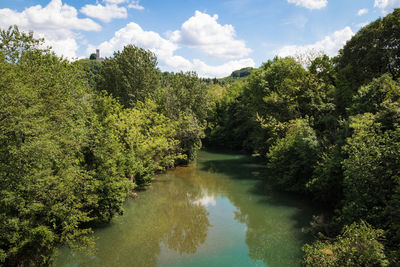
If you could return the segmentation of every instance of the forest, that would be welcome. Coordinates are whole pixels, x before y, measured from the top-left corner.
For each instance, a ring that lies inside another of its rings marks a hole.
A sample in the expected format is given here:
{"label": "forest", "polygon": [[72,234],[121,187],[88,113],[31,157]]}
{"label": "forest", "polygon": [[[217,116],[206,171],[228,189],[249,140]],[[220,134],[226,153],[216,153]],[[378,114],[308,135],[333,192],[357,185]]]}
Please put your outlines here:
{"label": "forest", "polygon": [[267,170],[264,180],[282,190],[310,199],[325,211],[316,215],[310,223],[315,242],[303,245],[304,266],[398,266],[400,259],[400,8],[365,26],[332,58],[323,54],[309,55],[301,59],[291,57],[270,59],[257,69],[242,69],[223,79],[202,79],[192,72],[171,73],[159,71],[156,56],[150,51],[131,45],[100,62],[93,57],[72,62],[57,56],[30,32],[22,32],[15,25],[0,31],[0,264],[7,266],[47,266],[52,264],[55,252],[61,245],[90,252],[96,243],[91,234],[97,227],[107,224],[117,215],[123,214],[123,202],[151,183],[157,173],[192,162],[201,146],[247,152],[262,159]]}

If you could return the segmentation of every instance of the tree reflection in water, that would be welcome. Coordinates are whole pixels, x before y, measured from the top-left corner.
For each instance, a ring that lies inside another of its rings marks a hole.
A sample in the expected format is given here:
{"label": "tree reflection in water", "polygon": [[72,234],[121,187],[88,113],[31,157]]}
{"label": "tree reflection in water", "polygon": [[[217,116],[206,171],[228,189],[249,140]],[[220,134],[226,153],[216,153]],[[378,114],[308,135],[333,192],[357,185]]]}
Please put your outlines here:
{"label": "tree reflection in water", "polygon": [[262,261],[269,266],[298,266],[302,255],[301,247],[310,237],[298,229],[308,226],[312,212],[306,202],[300,202],[297,196],[275,192],[265,182],[266,175],[264,166],[254,163],[254,159],[243,155],[233,155],[225,154],[222,158],[206,156],[207,160],[199,160],[197,168],[182,168],[175,170],[174,174],[191,182],[194,187],[200,187],[215,199],[219,197],[229,199],[230,203],[236,207],[234,218],[239,222],[246,225],[246,233],[245,240],[249,250],[248,257],[255,262]]}
{"label": "tree reflection in water", "polygon": [[199,205],[196,200],[202,197],[200,189],[195,192],[186,192],[179,190],[175,190],[175,194],[170,195],[174,198],[170,199],[175,203],[174,208],[169,210],[168,219],[168,225],[170,230],[166,231],[164,239],[169,249],[173,249],[181,254],[185,253],[190,254],[196,253],[196,251],[199,245],[204,243],[207,236],[208,228],[210,225],[208,218],[208,213],[203,205]]}
{"label": "tree reflection in water", "polygon": [[181,254],[188,254],[195,253],[198,247],[205,242],[209,226],[208,213],[205,207],[195,201],[203,197],[201,189],[189,186],[185,181],[176,179],[171,180],[167,175],[162,175],[147,191],[139,193],[139,198],[128,202],[125,208],[127,211],[125,215],[114,219],[113,223],[108,227],[96,230],[97,242],[97,254],[92,257],[67,250],[62,251],[56,262],[56,266],[156,266],[162,245]]}
{"label": "tree reflection in water", "polygon": [[[96,231],[98,253],[92,258],[64,251],[56,262],[56,266],[154,266],[158,264],[162,266],[195,266],[239,266],[298,266],[302,257],[301,247],[308,237],[299,230],[308,225],[312,212],[306,205],[293,196],[276,193],[263,185],[261,177],[267,177],[262,165],[256,164],[247,156],[201,152],[199,160],[188,167],[178,168],[158,177],[152,186],[139,194],[139,199],[127,202],[125,215],[115,219],[111,226]],[[210,221],[213,225],[211,229]]]}

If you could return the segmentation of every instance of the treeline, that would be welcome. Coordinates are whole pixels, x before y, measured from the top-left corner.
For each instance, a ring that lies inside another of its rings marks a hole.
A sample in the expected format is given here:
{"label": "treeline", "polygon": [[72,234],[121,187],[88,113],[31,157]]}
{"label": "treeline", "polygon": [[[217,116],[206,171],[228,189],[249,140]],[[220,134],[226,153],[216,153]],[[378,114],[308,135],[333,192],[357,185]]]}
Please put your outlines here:
{"label": "treeline", "polygon": [[276,58],[265,63],[251,74],[249,79],[227,87],[216,103],[214,111],[208,119],[206,145],[245,150],[265,158],[269,172],[266,180],[275,184],[284,190],[307,195],[326,208],[326,213],[315,217],[312,228],[319,240],[303,248],[305,252],[304,265],[312,266],[394,266],[400,262],[400,85],[400,8],[394,12],[364,27],[346,44],[337,57],[332,58],[322,55],[308,62],[300,63],[292,58]]}
{"label": "treeline", "polygon": [[132,46],[126,47],[101,63],[94,60],[80,60],[72,63],[57,56],[48,49],[43,49],[43,40],[35,40],[32,35],[20,32],[16,26],[0,31],[0,235],[0,266],[39,266],[51,264],[55,247],[66,245],[78,249],[93,249],[94,240],[91,236],[93,226],[109,222],[115,215],[123,213],[122,204],[135,187],[151,183],[153,173],[187,162],[192,159],[200,146],[208,110],[210,105],[205,87],[194,73],[162,74],[157,68],[156,58],[151,52]]}
{"label": "treeline", "polygon": [[234,83],[234,82],[246,79],[253,71],[255,69],[251,67],[246,67],[232,72],[231,75],[223,78],[212,78],[214,79],[208,78],[201,78],[201,80],[210,86],[215,85],[225,86]]}

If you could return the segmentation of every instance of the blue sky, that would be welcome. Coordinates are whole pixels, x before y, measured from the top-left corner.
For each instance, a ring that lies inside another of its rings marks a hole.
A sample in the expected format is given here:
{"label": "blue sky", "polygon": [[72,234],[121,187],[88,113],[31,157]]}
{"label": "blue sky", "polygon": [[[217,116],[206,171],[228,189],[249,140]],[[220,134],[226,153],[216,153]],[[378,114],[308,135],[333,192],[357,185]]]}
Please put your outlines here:
{"label": "blue sky", "polygon": [[0,0],[0,27],[6,28],[11,24],[17,24],[22,30],[34,30],[36,36],[44,37],[56,53],[72,59],[89,56],[96,48],[100,48],[102,56],[111,56],[114,51],[122,49],[124,45],[133,44],[151,50],[157,55],[160,69],[170,71],[197,71],[202,77],[223,77],[228,75],[234,70],[248,66],[256,67],[276,55],[287,56],[324,52],[332,56],[364,25],[381,17],[400,6],[400,0],[220,0],[93,0],[80,1],[76,0],[18,0],[8,1]]}

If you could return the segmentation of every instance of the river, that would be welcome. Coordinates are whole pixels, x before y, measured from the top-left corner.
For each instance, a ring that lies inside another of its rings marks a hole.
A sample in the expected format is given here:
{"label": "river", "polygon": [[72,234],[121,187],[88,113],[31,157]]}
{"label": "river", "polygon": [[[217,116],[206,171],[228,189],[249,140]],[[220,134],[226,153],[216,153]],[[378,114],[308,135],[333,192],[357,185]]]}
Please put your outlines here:
{"label": "river", "polygon": [[138,198],[126,201],[124,215],[114,218],[109,226],[95,230],[97,251],[95,255],[87,255],[64,248],[60,250],[54,266],[97,266],[245,266],[299,266],[302,257],[301,246],[311,238],[301,230],[311,221],[312,210],[308,204],[295,196],[274,192],[261,177],[267,177],[263,167],[248,156],[237,154],[219,153],[200,151],[197,161],[186,167],[180,167],[157,176],[153,184],[144,191],[138,193]]}

